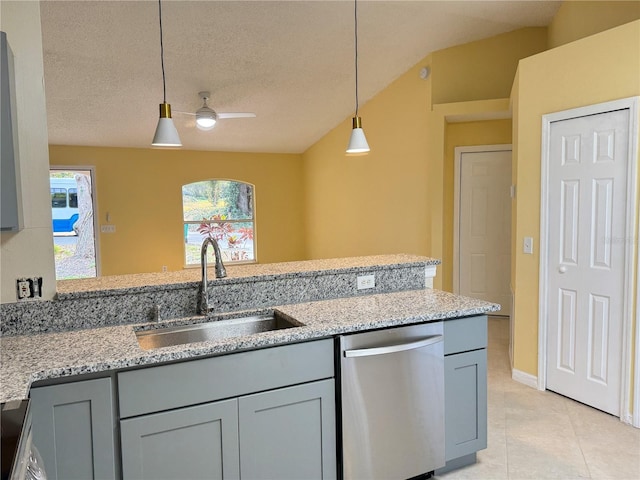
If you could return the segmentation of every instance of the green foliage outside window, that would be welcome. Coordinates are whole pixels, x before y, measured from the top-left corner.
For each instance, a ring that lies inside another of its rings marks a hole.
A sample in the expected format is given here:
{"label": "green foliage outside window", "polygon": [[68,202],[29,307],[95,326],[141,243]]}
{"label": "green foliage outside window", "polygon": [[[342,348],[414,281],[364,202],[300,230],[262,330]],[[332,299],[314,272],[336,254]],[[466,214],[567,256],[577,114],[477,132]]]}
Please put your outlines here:
{"label": "green foliage outside window", "polygon": [[209,180],[189,184],[182,187],[185,246],[185,264],[190,265],[200,263],[199,253],[202,241],[207,237],[215,239],[219,244],[224,262],[251,262],[256,260],[255,249],[254,191],[251,184],[229,180]]}

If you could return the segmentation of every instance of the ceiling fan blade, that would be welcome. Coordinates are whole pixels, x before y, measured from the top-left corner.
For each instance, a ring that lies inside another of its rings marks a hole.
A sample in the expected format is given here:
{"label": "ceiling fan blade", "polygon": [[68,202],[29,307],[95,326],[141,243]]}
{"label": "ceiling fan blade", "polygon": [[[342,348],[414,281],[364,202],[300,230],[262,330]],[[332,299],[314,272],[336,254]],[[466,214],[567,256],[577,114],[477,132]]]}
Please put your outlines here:
{"label": "ceiling fan blade", "polygon": [[251,118],[256,117],[256,113],[219,113],[217,114],[219,119],[232,118]]}
{"label": "ceiling fan blade", "polygon": [[179,111],[173,110],[173,112],[171,113],[175,114],[188,115],[195,116],[196,114],[197,113],[189,112]]}

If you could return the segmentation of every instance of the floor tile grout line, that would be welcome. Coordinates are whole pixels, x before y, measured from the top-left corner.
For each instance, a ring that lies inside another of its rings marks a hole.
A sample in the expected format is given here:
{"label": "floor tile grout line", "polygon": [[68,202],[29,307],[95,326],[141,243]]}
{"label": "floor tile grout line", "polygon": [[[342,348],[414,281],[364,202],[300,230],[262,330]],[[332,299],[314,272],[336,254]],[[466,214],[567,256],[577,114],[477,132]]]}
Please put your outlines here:
{"label": "floor tile grout line", "polygon": [[577,432],[575,422],[569,410],[569,404],[567,402],[571,400],[565,398],[566,402],[564,402],[565,408],[575,437],[580,450],[581,455],[589,476],[588,475],[589,480],[593,478],[587,457],[584,451],[581,439]]}

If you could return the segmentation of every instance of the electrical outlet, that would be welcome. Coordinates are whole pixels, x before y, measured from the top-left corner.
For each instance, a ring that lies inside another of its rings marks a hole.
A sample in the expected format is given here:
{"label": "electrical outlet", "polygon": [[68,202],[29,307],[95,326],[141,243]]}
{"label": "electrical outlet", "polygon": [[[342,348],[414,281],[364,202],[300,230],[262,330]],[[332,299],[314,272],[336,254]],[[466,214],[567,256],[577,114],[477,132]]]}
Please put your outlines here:
{"label": "electrical outlet", "polygon": [[368,275],[361,275],[357,276],[357,289],[359,290],[375,288],[375,274],[370,274]]}
{"label": "electrical outlet", "polygon": [[19,278],[16,280],[17,294],[17,298],[19,301],[37,298],[42,298],[42,285],[43,281],[42,277],[33,277],[31,278]]}
{"label": "electrical outlet", "polygon": [[163,273],[168,271],[168,269],[166,265],[163,265],[161,270]]}
{"label": "electrical outlet", "polygon": [[116,231],[116,226],[111,224],[106,224],[108,225],[101,225],[101,233],[115,233]]}
{"label": "electrical outlet", "polygon": [[31,297],[31,284],[29,280],[30,279],[22,278],[17,280],[17,300],[23,300]]}

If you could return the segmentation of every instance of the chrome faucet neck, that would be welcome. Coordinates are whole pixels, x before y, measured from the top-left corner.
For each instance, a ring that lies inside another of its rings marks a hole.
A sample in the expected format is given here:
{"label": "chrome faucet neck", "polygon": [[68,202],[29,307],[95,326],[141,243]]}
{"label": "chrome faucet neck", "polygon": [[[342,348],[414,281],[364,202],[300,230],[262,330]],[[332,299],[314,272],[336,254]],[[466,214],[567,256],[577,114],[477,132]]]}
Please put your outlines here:
{"label": "chrome faucet neck", "polygon": [[221,254],[218,243],[215,239],[208,237],[203,242],[201,248],[201,271],[202,277],[198,306],[198,312],[203,315],[209,314],[209,301],[207,289],[208,284],[207,271],[207,250],[209,245],[212,245],[214,249],[215,263],[215,278],[222,278],[226,277],[226,270],[223,263]]}

